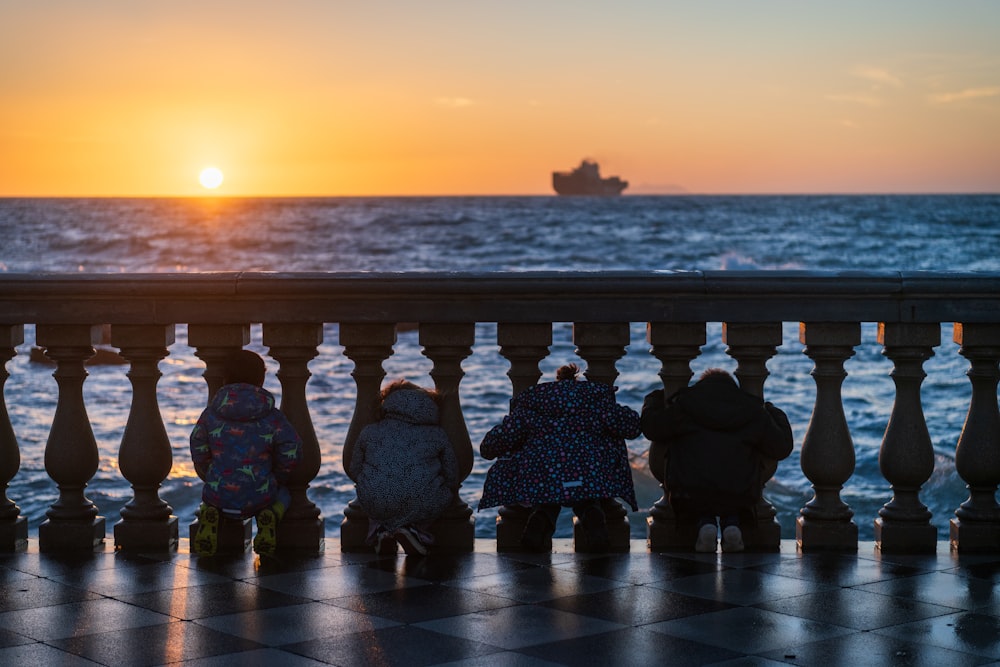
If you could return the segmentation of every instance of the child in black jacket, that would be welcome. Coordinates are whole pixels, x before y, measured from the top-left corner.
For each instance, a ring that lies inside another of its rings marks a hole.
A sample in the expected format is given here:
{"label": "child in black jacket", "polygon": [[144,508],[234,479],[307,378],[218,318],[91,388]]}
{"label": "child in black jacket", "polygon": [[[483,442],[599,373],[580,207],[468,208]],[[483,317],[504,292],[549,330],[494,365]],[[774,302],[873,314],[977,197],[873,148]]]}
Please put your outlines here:
{"label": "child in black jacket", "polygon": [[652,392],[645,398],[641,418],[642,433],[649,439],[666,445],[666,469],[663,476],[671,505],[680,513],[695,517],[699,527],[695,550],[701,552],[716,552],[718,538],[717,516],[721,521],[723,551],[742,551],[744,547],[739,521],[740,512],[755,505],[761,496],[764,482],[762,471],[766,460],[774,461],[786,458],[793,449],[792,431],[785,413],[770,403],[741,390],[732,376],[722,369],[709,369],[704,372],[696,383],[677,392],[665,402],[662,389]]}

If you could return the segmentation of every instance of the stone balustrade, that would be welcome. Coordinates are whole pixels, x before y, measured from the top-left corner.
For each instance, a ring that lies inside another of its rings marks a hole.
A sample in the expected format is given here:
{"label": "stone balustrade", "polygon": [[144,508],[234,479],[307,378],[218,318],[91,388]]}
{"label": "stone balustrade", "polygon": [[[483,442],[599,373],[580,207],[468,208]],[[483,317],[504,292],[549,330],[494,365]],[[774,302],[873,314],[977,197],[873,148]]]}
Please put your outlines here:
{"label": "stone balustrade", "polygon": [[[591,381],[613,383],[629,342],[630,323],[647,323],[651,374],[659,376],[668,394],[688,383],[706,337],[706,323],[723,323],[723,338],[742,387],[763,397],[769,372],[766,365],[782,343],[782,323],[798,322],[805,355],[814,363],[815,403],[807,430],[799,442],[801,466],[814,491],[796,519],[796,540],[802,550],[855,551],[859,534],[853,511],[840,494],[855,469],[855,452],[841,394],[846,364],[861,341],[861,323],[878,323],[878,340],[891,362],[895,396],[878,461],[892,498],[873,518],[877,545],[885,552],[919,553],[935,550],[936,531],[918,494],[933,472],[934,457],[921,403],[923,364],[940,344],[941,323],[954,323],[954,341],[970,364],[971,400],[956,452],[956,470],[969,487],[969,496],[949,522],[952,547],[963,552],[1000,551],[1000,510],[995,497],[1000,478],[1000,414],[997,403],[1000,355],[1000,274],[912,272],[842,273],[792,271],[666,272],[598,272],[310,274],[254,273],[112,275],[0,274],[0,549],[19,549],[27,538],[27,522],[5,490],[19,472],[19,448],[6,407],[19,396],[2,396],[8,363],[24,340],[24,325],[34,325],[36,342],[56,364],[57,405],[45,449],[45,469],[59,492],[37,534],[42,551],[89,550],[106,537],[105,520],[84,492],[98,468],[98,452],[82,393],[87,374],[84,367],[102,326],[110,326],[111,342],[127,361],[132,400],[117,461],[134,494],[114,526],[115,545],[123,550],[170,549],[179,537],[178,521],[158,490],[171,471],[171,448],[157,402],[158,363],[169,355],[177,324],[187,325],[188,343],[203,362],[208,397],[222,384],[221,361],[230,351],[249,344],[251,324],[262,324],[263,344],[278,365],[282,408],[305,441],[305,458],[290,484],[293,499],[278,537],[283,549],[314,551],[323,548],[325,519],[309,497],[309,487],[323,464],[305,390],[326,323],[336,323],[343,352],[353,363],[357,395],[341,463],[347,470],[359,431],[373,420],[386,359],[393,355],[399,323],[419,323],[419,344],[432,365],[431,378],[444,397],[441,420],[450,435],[465,479],[473,468],[474,453],[460,403],[463,363],[472,353],[476,322],[496,323],[499,354],[508,361],[512,395],[537,382],[552,341],[552,323],[573,323],[573,342]],[[651,550],[688,549],[693,539],[662,497],[649,512],[648,537]],[[472,509],[458,501],[435,527],[440,549],[461,551],[473,548]],[[773,508],[764,500],[743,532],[749,549],[777,550],[780,533]],[[368,525],[363,510],[352,501],[340,530],[342,550],[361,550]],[[497,521],[497,549],[516,549],[524,511],[510,507],[501,509]],[[629,528],[625,510],[613,502],[607,507],[614,549],[628,549]],[[250,526],[236,522],[220,534],[220,548],[246,549]],[[649,454],[651,471],[662,481],[663,448],[654,443]]]}

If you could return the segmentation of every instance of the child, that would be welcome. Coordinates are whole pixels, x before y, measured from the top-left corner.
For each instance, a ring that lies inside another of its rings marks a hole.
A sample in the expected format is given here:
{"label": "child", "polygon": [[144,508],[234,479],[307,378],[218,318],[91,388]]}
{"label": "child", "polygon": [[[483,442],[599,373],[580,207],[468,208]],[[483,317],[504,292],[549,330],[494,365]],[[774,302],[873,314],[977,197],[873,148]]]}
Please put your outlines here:
{"label": "child", "polygon": [[358,502],[369,517],[368,542],[378,553],[384,539],[392,537],[411,555],[424,555],[434,540],[429,530],[432,523],[455,501],[460,483],[458,460],[445,430],[441,428],[437,393],[401,379],[386,386],[381,393],[381,418],[366,426],[359,435],[351,460],[349,474],[356,484]]}
{"label": "child", "polygon": [[487,459],[498,459],[487,472],[480,509],[501,505],[528,505],[531,509],[521,540],[522,547],[530,551],[547,551],[562,506],[570,506],[581,521],[591,551],[607,551],[610,546],[605,516],[601,506],[601,500],[619,497],[638,510],[624,438],[639,437],[639,413],[615,401],[615,387],[595,382],[577,382],[579,370],[574,363],[557,369],[556,381],[538,384],[525,390],[511,401],[511,413],[485,435],[481,445],[481,455]]}
{"label": "child", "polygon": [[665,406],[662,389],[646,395],[641,416],[642,433],[649,439],[667,445],[667,460],[664,478],[670,503],[677,512],[695,518],[699,529],[695,547],[698,552],[716,552],[718,540],[717,516],[721,522],[723,551],[736,552],[745,549],[739,522],[739,513],[752,509],[761,497],[764,483],[762,471],[767,460],[775,461],[786,458],[792,452],[793,440],[790,424],[785,413],[770,403],[741,390],[732,376],[725,370],[714,368],[705,371],[696,383],[673,394]]}
{"label": "child", "polygon": [[276,528],[290,501],[290,494],[285,485],[291,472],[302,458],[301,440],[284,415],[276,408],[274,396],[263,388],[266,367],[262,358],[248,350],[239,350],[226,359],[224,367],[224,386],[217,392],[199,418],[190,437],[191,454],[197,473],[205,481],[199,513],[199,521],[192,547],[197,555],[210,555],[216,552],[220,513],[237,518],[256,517],[258,530],[254,540],[254,550],[260,555],[273,555],[276,548]]}

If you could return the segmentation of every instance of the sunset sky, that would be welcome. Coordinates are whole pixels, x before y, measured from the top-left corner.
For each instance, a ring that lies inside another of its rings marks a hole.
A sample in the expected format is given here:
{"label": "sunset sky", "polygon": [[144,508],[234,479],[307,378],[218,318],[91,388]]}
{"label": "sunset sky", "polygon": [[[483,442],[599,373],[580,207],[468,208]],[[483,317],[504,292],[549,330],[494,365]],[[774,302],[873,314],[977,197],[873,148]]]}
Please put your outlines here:
{"label": "sunset sky", "polygon": [[[604,175],[619,175],[632,183],[627,193],[1000,192],[1000,3],[994,0],[805,2],[731,1],[389,1],[289,0],[261,3],[229,0],[0,0],[0,196],[201,195],[384,195],[551,194],[551,170],[572,168],[585,156],[599,160]],[[224,173],[222,185],[211,191],[199,183],[199,173],[210,165]]]}

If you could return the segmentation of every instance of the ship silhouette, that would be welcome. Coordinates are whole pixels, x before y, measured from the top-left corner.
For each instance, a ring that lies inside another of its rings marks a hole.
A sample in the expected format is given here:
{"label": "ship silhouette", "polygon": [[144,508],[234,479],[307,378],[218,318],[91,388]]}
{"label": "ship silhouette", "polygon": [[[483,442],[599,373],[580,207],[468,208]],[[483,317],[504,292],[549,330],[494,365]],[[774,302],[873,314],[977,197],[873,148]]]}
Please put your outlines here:
{"label": "ship silhouette", "polygon": [[554,190],[560,195],[585,195],[616,196],[621,194],[628,186],[628,182],[616,176],[601,178],[599,170],[599,165],[591,160],[583,159],[578,167],[568,172],[556,171],[552,173],[552,182]]}

